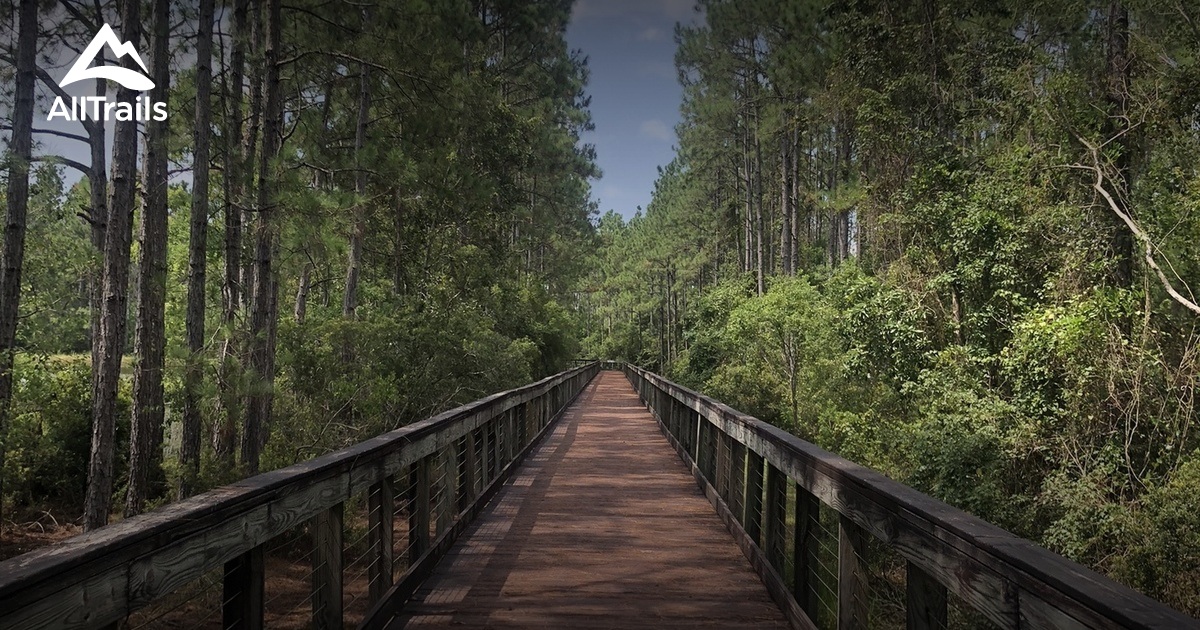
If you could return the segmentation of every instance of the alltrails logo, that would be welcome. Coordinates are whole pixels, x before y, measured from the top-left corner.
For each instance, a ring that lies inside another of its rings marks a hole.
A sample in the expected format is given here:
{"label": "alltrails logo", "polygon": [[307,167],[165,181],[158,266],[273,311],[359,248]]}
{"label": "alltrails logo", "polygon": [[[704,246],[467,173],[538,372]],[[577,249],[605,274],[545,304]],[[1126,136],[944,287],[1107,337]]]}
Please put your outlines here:
{"label": "alltrails logo", "polygon": [[[146,76],[131,69],[117,66],[100,66],[90,67],[102,47],[107,45],[114,55],[114,62],[129,54],[142,70],[148,73],[146,65],[131,43],[120,41],[110,26],[105,23],[59,84],[62,87],[85,79],[105,79],[113,81],[131,90],[144,91],[153,88],[156,84]],[[134,103],[109,101],[105,96],[72,97],[69,106],[61,96],[56,98],[47,118],[49,121],[58,116],[71,121],[88,120],[149,121],[164,121],[167,117],[167,103],[152,103],[150,97],[138,97]]]}

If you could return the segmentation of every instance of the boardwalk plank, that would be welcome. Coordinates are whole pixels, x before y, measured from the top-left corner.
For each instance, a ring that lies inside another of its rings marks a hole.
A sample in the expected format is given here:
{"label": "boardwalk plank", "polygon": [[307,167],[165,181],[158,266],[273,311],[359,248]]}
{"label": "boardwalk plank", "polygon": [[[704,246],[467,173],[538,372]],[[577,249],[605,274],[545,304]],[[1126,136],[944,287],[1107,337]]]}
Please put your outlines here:
{"label": "boardwalk plank", "polygon": [[787,628],[786,620],[621,373],[606,372],[599,375],[436,570],[389,628],[453,627],[458,628],[656,628],[687,627]]}

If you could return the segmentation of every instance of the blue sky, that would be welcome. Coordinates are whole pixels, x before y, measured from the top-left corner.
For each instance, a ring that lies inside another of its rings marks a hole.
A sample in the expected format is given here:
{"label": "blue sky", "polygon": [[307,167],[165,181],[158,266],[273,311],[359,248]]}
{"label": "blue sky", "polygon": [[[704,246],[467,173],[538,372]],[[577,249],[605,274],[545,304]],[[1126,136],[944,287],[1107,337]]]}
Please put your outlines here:
{"label": "blue sky", "polygon": [[593,197],[598,200],[601,215],[612,208],[627,218],[633,216],[638,206],[645,208],[650,201],[658,166],[665,166],[673,157],[681,94],[674,67],[674,27],[677,22],[691,23],[694,18],[693,0],[577,0],[567,34],[568,45],[587,55],[590,72],[589,92],[595,131],[585,135],[584,140],[596,146],[603,178],[593,183]]}

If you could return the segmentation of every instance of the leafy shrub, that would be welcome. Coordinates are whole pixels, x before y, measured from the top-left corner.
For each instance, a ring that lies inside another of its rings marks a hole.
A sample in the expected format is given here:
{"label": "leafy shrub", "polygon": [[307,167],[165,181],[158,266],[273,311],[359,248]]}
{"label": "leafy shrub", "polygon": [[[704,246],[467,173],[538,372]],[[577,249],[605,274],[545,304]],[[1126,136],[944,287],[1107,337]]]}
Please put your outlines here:
{"label": "leafy shrub", "polygon": [[[31,508],[60,507],[75,509],[82,504],[86,487],[91,438],[90,371],[85,357],[43,356],[19,356],[14,370],[15,384],[4,466],[5,491],[14,506]],[[130,402],[129,383],[123,379],[118,393],[116,444],[127,444]],[[124,457],[119,455],[115,463],[115,491],[121,491],[120,480],[124,474]]]}

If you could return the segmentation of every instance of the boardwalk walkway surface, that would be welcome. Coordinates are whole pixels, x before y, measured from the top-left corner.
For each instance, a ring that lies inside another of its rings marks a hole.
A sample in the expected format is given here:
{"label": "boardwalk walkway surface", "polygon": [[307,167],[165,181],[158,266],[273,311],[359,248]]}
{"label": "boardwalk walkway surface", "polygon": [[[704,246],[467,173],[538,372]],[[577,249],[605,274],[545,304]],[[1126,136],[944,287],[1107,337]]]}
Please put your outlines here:
{"label": "boardwalk walkway surface", "polygon": [[458,628],[787,628],[784,617],[624,376],[618,372],[602,372],[586,389],[445,558],[389,628],[453,627]]}

